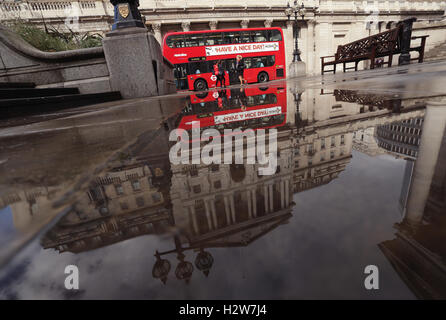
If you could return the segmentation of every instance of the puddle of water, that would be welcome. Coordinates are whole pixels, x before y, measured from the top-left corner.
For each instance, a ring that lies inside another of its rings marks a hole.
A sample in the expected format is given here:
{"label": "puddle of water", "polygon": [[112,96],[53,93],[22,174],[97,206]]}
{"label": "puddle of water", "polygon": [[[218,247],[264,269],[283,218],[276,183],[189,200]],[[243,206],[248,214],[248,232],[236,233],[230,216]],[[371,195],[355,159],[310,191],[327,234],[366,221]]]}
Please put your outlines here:
{"label": "puddle of water", "polygon": [[[346,81],[341,87],[308,88],[301,82],[278,82],[263,86],[236,87],[155,99],[140,99],[105,109],[97,108],[80,113],[63,115],[23,126],[6,127],[0,130],[0,151],[4,160],[0,164],[0,239],[5,246],[1,249],[0,298],[79,299],[103,298],[198,299],[275,299],[320,298],[406,299],[446,297],[444,230],[446,141],[444,137],[445,108],[430,105],[444,99],[434,90],[420,94],[429,83],[415,87],[413,79],[407,81],[409,89],[400,84],[381,90],[376,82],[372,90],[357,90]],[[372,292],[364,288],[364,267],[375,264],[380,270],[381,290]],[[80,290],[73,293],[64,287],[66,265],[77,265],[80,273]],[[187,149],[177,164],[169,153],[175,146]],[[268,163],[261,163],[257,153],[263,145],[270,156]],[[228,163],[202,163],[210,157],[224,159],[231,152]],[[236,140],[244,134],[248,137],[239,145],[224,148],[232,138]],[[169,136],[179,128],[184,135],[181,143]],[[261,175],[267,164],[272,168],[271,174]],[[193,155],[200,156],[201,162],[192,164]],[[240,155],[241,163],[232,163]]]}

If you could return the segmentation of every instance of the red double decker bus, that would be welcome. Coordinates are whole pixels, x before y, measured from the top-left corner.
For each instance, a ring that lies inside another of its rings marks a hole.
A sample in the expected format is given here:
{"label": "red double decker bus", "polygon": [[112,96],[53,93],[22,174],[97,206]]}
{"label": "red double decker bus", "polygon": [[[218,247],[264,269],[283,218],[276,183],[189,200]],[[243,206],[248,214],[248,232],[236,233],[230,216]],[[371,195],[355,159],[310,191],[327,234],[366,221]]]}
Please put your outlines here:
{"label": "red double decker bus", "polygon": [[285,49],[282,28],[253,28],[251,29],[235,29],[200,31],[182,32],[175,32],[166,34],[163,41],[163,56],[174,65],[174,75],[178,90],[194,90],[199,91],[216,87],[216,76],[212,74],[214,64],[219,60],[223,62],[227,72],[225,76],[226,84],[239,84],[239,79],[234,71],[236,55],[242,55],[246,68],[243,76],[249,83],[253,83],[285,78]]}
{"label": "red double decker bus", "polygon": [[191,133],[193,124],[199,123],[201,131],[211,128],[216,129],[222,132],[226,129],[265,129],[283,126],[286,122],[287,105],[286,96],[286,88],[282,86],[277,87],[272,86],[265,88],[252,87],[248,88],[215,89],[195,95],[191,95],[187,107],[182,110],[182,115],[178,127]]}

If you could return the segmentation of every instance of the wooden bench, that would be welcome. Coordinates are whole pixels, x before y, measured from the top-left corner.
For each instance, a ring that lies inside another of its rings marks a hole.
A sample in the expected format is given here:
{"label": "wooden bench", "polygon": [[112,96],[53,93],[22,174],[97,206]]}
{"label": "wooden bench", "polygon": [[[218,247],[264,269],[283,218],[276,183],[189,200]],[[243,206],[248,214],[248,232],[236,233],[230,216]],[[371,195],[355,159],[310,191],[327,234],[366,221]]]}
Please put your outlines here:
{"label": "wooden bench", "polygon": [[[321,70],[322,74],[329,72],[336,73],[336,65],[342,63],[344,72],[353,69],[357,72],[359,62],[366,60],[370,60],[370,69],[375,69],[376,58],[388,57],[388,61],[383,63],[391,67],[392,65],[393,56],[397,54],[408,53],[412,51],[418,52],[418,57],[410,60],[418,60],[419,63],[423,62],[427,35],[421,36],[411,37],[412,29],[412,23],[416,19],[412,18],[401,22],[394,28],[347,44],[338,46],[337,53],[333,56],[327,56],[321,57]],[[410,47],[410,40],[421,39],[420,46]],[[332,65],[334,69],[326,70],[324,67]],[[354,63],[354,67],[347,67],[347,63]],[[334,60],[326,61],[329,58],[334,58]]]}

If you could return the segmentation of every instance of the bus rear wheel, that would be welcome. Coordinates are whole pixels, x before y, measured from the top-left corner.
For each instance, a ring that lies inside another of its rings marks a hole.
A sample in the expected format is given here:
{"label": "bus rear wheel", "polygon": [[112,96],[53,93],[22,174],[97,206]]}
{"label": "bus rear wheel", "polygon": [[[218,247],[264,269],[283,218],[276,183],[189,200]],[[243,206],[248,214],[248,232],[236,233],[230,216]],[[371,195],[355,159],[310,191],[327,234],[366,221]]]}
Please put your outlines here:
{"label": "bus rear wheel", "polygon": [[259,83],[264,82],[268,82],[269,80],[269,78],[268,73],[264,72],[260,72],[258,75],[258,81]]}
{"label": "bus rear wheel", "polygon": [[197,91],[202,91],[207,89],[207,84],[205,80],[203,79],[197,79],[194,83],[194,90]]}

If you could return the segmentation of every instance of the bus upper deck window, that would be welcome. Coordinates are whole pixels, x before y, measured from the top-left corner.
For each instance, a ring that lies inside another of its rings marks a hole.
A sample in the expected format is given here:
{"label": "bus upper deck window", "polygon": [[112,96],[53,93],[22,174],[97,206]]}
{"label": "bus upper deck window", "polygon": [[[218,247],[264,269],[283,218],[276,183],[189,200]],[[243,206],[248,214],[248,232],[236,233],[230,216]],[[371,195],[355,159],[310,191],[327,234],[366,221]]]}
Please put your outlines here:
{"label": "bus upper deck window", "polygon": [[225,44],[233,44],[240,43],[240,32],[226,32],[224,33],[223,34],[223,39]]}
{"label": "bus upper deck window", "polygon": [[242,43],[248,43],[253,41],[251,41],[250,32],[248,31],[243,31],[242,30],[240,39]]}
{"label": "bus upper deck window", "polygon": [[169,36],[166,41],[168,46],[172,48],[180,48],[185,47],[184,35],[171,35],[173,36]]}
{"label": "bus upper deck window", "polygon": [[274,29],[270,31],[270,37],[269,41],[282,41],[282,36],[279,30],[276,30]]}
{"label": "bus upper deck window", "polygon": [[263,42],[267,41],[267,31],[265,30],[259,30],[257,31],[253,31],[252,33],[253,41],[256,42]]}
{"label": "bus upper deck window", "polygon": [[206,44],[209,45],[216,45],[223,44],[222,35],[222,33],[216,32],[212,33],[209,33],[204,35],[206,40]]}

